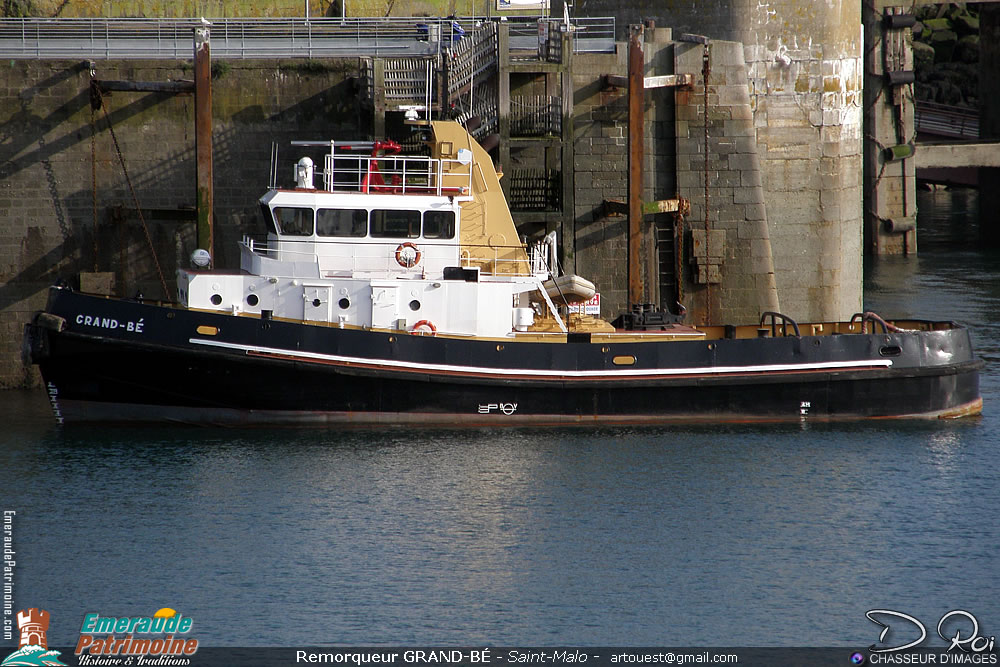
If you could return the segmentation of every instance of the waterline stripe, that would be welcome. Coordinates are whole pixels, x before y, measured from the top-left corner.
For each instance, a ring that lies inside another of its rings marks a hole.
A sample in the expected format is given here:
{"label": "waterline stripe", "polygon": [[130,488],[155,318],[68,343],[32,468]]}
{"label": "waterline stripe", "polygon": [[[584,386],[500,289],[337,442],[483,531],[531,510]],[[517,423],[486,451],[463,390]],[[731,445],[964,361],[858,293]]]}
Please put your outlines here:
{"label": "waterline stripe", "polygon": [[738,373],[759,373],[791,371],[837,370],[861,368],[871,369],[891,366],[893,362],[889,359],[821,362],[815,363],[704,367],[676,369],[616,369],[565,371],[546,369],[522,369],[463,366],[353,357],[238,344],[191,338],[189,343],[242,351],[249,353],[274,355],[333,362],[350,365],[361,365],[429,372],[435,371],[466,375],[494,374],[514,377],[523,376],[565,378],[622,378],[697,375],[720,375]]}

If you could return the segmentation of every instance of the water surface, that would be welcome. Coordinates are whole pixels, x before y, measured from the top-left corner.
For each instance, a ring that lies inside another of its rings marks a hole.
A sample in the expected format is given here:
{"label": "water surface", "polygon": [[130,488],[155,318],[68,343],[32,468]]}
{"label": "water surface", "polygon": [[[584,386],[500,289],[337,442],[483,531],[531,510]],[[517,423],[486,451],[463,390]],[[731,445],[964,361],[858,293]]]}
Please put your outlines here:
{"label": "water surface", "polygon": [[136,616],[170,606],[193,619],[203,646],[326,644],[774,646],[869,646],[880,629],[864,617],[869,608],[894,608],[922,619],[930,629],[945,612],[959,607],[975,614],[987,635],[1000,631],[998,524],[1000,293],[997,254],[970,242],[970,221],[958,226],[951,219],[975,208],[975,198],[962,191],[922,194],[920,255],[883,261],[868,267],[864,305],[885,315],[956,319],[974,326],[976,347],[987,363],[982,382],[986,409],[982,418],[936,422],[489,431],[228,430],[180,428],[56,428],[41,393],[9,392],[0,395],[0,476],[2,509],[15,509],[16,608],[41,606],[51,612],[50,645],[75,643],[84,612]]}

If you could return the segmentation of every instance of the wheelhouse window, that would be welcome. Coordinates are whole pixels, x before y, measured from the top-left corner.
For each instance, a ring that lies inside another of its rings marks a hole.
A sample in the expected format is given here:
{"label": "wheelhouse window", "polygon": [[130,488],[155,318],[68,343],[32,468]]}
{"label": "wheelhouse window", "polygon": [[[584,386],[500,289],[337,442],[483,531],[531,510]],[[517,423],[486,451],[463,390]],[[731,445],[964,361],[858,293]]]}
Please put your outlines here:
{"label": "wheelhouse window", "polygon": [[370,235],[377,238],[417,238],[420,234],[421,215],[419,211],[389,210],[372,210],[371,214]]}
{"label": "wheelhouse window", "polygon": [[452,239],[455,235],[455,215],[453,211],[426,211],[424,214],[423,231],[423,237],[430,239]]}
{"label": "wheelhouse window", "polygon": [[277,234],[277,231],[272,213],[269,207],[266,204],[262,203],[260,205],[262,217],[269,233],[273,234]]}
{"label": "wheelhouse window", "polygon": [[368,219],[368,212],[364,209],[318,209],[316,223],[317,235],[327,237],[363,237],[367,235]]}
{"label": "wheelhouse window", "polygon": [[313,210],[310,208],[292,207],[276,207],[273,209],[274,219],[280,234],[291,236],[313,236]]}

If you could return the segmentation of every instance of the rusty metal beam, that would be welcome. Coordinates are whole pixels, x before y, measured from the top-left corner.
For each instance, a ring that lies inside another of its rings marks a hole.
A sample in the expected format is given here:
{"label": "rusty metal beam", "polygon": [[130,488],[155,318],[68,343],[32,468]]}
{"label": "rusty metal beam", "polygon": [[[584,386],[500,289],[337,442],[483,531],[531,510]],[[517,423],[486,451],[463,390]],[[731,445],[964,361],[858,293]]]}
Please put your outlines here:
{"label": "rusty metal beam", "polygon": [[648,77],[644,77],[644,89],[667,87],[692,86],[694,83],[694,75],[690,73],[681,73],[683,74],[664,75]]}
{"label": "rusty metal beam", "polygon": [[628,136],[629,166],[628,185],[628,204],[629,212],[628,235],[628,296],[630,305],[643,303],[643,287],[640,264],[641,258],[642,190],[643,179],[642,164],[644,157],[644,92],[643,81],[644,62],[642,25],[631,25],[630,30],[628,61],[628,117],[629,121]]}
{"label": "rusty metal beam", "polygon": [[195,92],[195,84],[191,81],[140,82],[117,80],[95,80],[94,84],[98,86],[101,92],[119,91],[134,92],[158,92],[176,94],[191,93]]}
{"label": "rusty metal beam", "polygon": [[[694,82],[694,75],[689,73],[684,73],[680,74],[666,75],[647,77],[643,77],[643,89],[650,89],[664,87],[669,87],[692,86]],[[630,80],[628,76],[624,76],[612,74],[606,74],[602,76],[605,87],[610,87],[627,88]]]}
{"label": "rusty metal beam", "polygon": [[[642,214],[673,213],[679,213],[687,216],[690,212],[690,201],[685,198],[678,198],[646,202],[641,205]],[[614,199],[603,199],[601,212],[603,217],[622,216],[629,215],[629,206],[625,201]]]}
{"label": "rusty metal beam", "polygon": [[196,204],[198,227],[198,247],[209,251],[214,266],[213,229],[212,225],[213,211],[212,109],[210,38],[210,32],[207,26],[194,29],[195,93],[195,130],[196,152]]}
{"label": "rusty metal beam", "polygon": [[672,199],[659,200],[646,203],[643,207],[643,212],[648,214],[665,213],[679,213],[687,216],[690,212],[690,201],[685,198]]}

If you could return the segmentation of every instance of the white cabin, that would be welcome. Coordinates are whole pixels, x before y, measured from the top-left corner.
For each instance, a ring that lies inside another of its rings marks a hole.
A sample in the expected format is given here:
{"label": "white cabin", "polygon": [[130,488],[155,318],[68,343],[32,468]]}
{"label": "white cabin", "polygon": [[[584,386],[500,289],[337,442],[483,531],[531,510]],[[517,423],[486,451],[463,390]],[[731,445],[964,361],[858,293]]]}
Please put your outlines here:
{"label": "white cabin", "polygon": [[269,231],[263,243],[246,237],[241,244],[241,273],[191,270],[178,270],[179,298],[186,307],[355,328],[486,337],[505,337],[528,330],[542,311],[553,313],[562,331],[566,329],[542,284],[551,277],[550,258],[554,256],[554,238],[526,250],[520,243],[489,155],[456,123],[434,122],[431,157],[376,155],[399,146],[386,142],[349,145],[373,151],[369,157],[345,152],[344,142],[329,142],[321,188],[314,188],[311,159],[298,162],[296,189],[270,189],[259,201]]}

